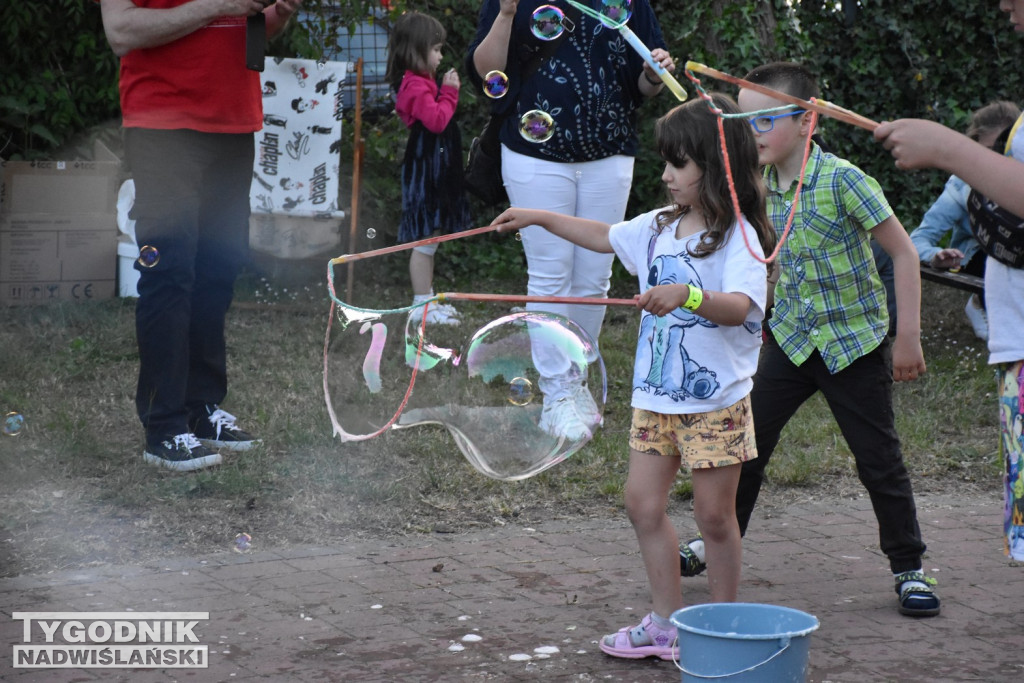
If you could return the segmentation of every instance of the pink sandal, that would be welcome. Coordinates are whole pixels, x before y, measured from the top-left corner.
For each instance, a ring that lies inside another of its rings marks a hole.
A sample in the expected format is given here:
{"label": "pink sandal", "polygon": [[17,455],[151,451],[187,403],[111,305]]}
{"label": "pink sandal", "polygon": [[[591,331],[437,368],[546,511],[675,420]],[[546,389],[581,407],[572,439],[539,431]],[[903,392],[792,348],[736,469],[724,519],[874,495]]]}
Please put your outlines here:
{"label": "pink sandal", "polygon": [[650,613],[642,619],[638,626],[620,629],[617,633],[604,636],[600,641],[599,646],[602,651],[611,656],[630,659],[639,659],[649,657],[658,657],[663,660],[673,660],[679,657],[675,652],[677,635],[675,630],[664,630],[653,624]]}

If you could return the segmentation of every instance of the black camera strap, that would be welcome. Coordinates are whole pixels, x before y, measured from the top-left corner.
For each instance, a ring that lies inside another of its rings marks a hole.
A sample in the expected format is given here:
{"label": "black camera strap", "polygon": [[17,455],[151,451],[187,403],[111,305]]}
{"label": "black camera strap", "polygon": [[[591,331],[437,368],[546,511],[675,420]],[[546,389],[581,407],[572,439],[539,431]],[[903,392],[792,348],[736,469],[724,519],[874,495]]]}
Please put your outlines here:
{"label": "black camera strap", "polygon": [[254,15],[248,16],[246,22],[246,67],[251,70],[260,72],[264,71],[267,36],[265,15],[262,11]]}

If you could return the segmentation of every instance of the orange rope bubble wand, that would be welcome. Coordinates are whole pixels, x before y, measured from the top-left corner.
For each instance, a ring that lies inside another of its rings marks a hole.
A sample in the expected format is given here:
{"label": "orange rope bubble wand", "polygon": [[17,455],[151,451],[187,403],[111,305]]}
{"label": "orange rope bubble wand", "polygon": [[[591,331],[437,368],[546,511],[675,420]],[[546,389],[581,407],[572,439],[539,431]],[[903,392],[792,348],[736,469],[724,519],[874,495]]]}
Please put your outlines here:
{"label": "orange rope bubble wand", "polygon": [[487,226],[448,234],[430,237],[425,239],[409,242],[357,253],[347,254],[331,259],[329,266],[329,274],[333,266],[357,260],[365,259],[424,246],[496,231],[499,226]]}
{"label": "orange rope bubble wand", "polygon": [[[344,255],[331,259],[328,264],[328,286],[331,300],[335,303],[360,312],[383,313],[406,312],[424,304],[420,304],[392,309],[364,309],[342,301],[336,295],[334,281],[334,266],[357,260],[376,257],[423,246],[497,231],[500,225],[492,225],[390,246],[358,253]],[[622,299],[587,297],[489,294],[481,293],[440,293],[433,297],[430,302],[443,302],[447,300],[461,300],[485,302],[507,302],[606,305],[636,305],[636,299]]]}
{"label": "orange rope bubble wand", "polygon": [[748,89],[773,98],[864,129],[873,132],[880,124],[861,115],[819,98],[813,98],[806,100],[736,77],[703,64],[692,61],[687,61],[685,67],[688,77],[698,83],[691,75],[692,72],[699,72],[711,77],[737,86],[744,89]]}

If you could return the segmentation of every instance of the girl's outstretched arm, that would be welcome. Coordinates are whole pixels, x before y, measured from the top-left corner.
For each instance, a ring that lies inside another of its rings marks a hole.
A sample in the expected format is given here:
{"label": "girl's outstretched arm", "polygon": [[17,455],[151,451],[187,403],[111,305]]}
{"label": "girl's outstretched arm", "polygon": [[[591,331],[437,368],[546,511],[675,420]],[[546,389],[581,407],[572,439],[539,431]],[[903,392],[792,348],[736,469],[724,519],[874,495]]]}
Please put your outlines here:
{"label": "girl's outstretched arm", "polygon": [[498,227],[497,232],[508,232],[535,225],[540,226],[552,233],[572,243],[599,253],[614,253],[609,238],[610,225],[599,221],[575,217],[539,209],[510,208],[495,218],[490,225]]}

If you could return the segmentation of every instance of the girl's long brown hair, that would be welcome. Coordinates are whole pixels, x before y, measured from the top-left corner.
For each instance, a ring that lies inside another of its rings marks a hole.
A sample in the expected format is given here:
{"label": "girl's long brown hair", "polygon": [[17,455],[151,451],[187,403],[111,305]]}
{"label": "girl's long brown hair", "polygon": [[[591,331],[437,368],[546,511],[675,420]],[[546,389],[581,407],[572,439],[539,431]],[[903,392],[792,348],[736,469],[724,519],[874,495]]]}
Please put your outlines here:
{"label": "girl's long brown hair", "polygon": [[[734,223],[741,218],[734,215],[725,166],[720,147],[717,116],[703,100],[695,99],[674,108],[659,119],[655,124],[656,146],[662,159],[673,166],[682,166],[687,159],[698,166],[703,174],[699,187],[700,208],[706,223],[706,231],[691,256],[705,257],[721,247]],[[733,179],[742,214],[756,231],[759,242],[766,256],[775,248],[776,236],[766,214],[764,186],[758,163],[758,155],[751,126],[745,118],[724,118],[723,126]],[[676,205],[657,214],[658,228],[664,229],[687,212],[691,208]],[[740,113],[739,106],[725,94],[712,94],[712,102],[726,114]]]}

